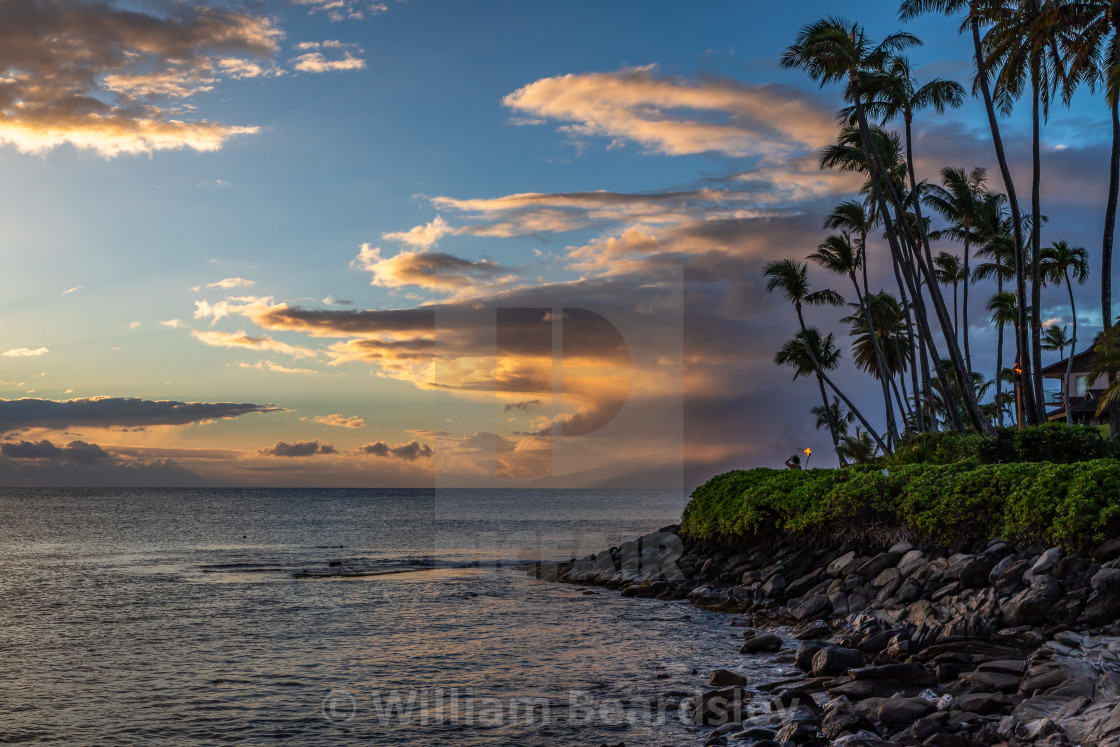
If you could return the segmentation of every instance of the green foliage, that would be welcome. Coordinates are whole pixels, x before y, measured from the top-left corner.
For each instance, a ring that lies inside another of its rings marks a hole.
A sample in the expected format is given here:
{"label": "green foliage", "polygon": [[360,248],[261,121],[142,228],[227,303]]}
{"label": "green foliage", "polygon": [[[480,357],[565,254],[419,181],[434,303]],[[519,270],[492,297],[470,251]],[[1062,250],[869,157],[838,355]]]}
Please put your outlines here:
{"label": "green foliage", "polygon": [[[914,464],[891,467],[886,473],[855,468],[799,471],[762,469],[731,472],[715,477],[696,490],[684,512],[681,530],[695,539],[714,541],[741,541],[781,531],[809,536],[854,529],[886,526],[908,530],[927,540],[945,543],[1000,535],[1009,540],[1047,543],[1075,549],[1101,539],[1120,523],[1120,459],[1101,459],[1073,464],[1037,462],[985,464],[975,457],[944,464]],[[947,444],[933,444],[938,454],[953,451]]]}
{"label": "green foliage", "polygon": [[891,465],[924,464],[950,464],[961,460],[976,459],[987,464],[1018,462],[1048,462],[1066,464],[1120,456],[1116,446],[1103,437],[1099,429],[1088,426],[1070,426],[1063,423],[1050,423],[1039,426],[1018,429],[1005,429],[996,435],[945,432],[918,434],[908,439],[890,458]]}

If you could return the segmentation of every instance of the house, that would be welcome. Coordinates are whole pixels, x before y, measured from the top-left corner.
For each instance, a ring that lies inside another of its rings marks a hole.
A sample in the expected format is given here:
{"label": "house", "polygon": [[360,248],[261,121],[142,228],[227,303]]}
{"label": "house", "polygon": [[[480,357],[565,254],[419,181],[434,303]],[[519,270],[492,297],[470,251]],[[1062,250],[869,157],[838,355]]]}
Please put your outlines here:
{"label": "house", "polygon": [[[1089,372],[1095,362],[1096,356],[1092,347],[1073,356],[1072,367],[1069,373],[1068,387],[1072,416],[1074,424],[1093,425],[1104,425],[1109,423],[1109,414],[1103,411],[1098,418],[1097,411],[1100,397],[1108,387],[1107,377],[1102,375],[1090,380]],[[1056,408],[1048,410],[1046,419],[1051,422],[1066,420],[1065,405],[1063,398],[1064,387],[1057,391],[1046,391],[1046,406]],[[1068,358],[1043,368],[1042,375],[1044,379],[1056,379],[1060,383],[1066,379]]]}

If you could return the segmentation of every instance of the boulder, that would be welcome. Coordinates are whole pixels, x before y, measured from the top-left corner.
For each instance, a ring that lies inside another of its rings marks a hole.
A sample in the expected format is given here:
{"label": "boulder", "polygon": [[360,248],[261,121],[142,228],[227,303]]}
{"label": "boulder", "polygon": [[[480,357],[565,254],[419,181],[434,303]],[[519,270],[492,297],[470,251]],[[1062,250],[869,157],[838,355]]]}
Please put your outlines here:
{"label": "boulder", "polygon": [[825,594],[811,594],[788,602],[789,615],[799,622],[811,618],[818,618],[827,615],[831,610],[831,602]]}
{"label": "boulder", "polygon": [[1090,581],[1091,588],[1096,592],[1104,594],[1111,594],[1120,591],[1120,568],[1101,568],[1097,573],[1093,575]]}
{"label": "boulder", "polygon": [[736,686],[741,687],[747,685],[747,678],[740,674],[723,669],[716,669],[712,674],[708,684],[714,687],[721,687]]}
{"label": "boulder", "polygon": [[889,681],[903,684],[909,686],[932,686],[936,684],[934,673],[917,663],[907,662],[849,669],[848,676],[853,680],[870,680]]}
{"label": "boulder", "polygon": [[772,597],[786,588],[787,583],[785,577],[779,573],[774,575],[762,585],[761,590],[768,597]]}
{"label": "boulder", "polygon": [[1012,700],[1004,693],[997,692],[995,693],[976,693],[962,696],[955,701],[954,707],[960,710],[983,715],[989,715],[999,713],[1009,712],[1014,704]]}
{"label": "boulder", "polygon": [[1097,546],[1091,553],[1092,558],[1098,562],[1105,563],[1120,558],[1120,537],[1115,537],[1104,542]]}
{"label": "boulder", "polygon": [[1031,578],[1031,586],[1015,595],[1002,604],[1000,608],[1006,624],[1010,626],[1029,625],[1038,625],[1046,622],[1054,607],[1054,603],[1061,595],[1061,584],[1053,576],[1037,575]]}
{"label": "boulder", "polygon": [[782,640],[779,636],[769,633],[760,633],[747,638],[744,642],[739,652],[741,654],[752,654],[777,651],[782,645]]}
{"label": "boulder", "polygon": [[810,672],[812,669],[812,663],[815,656],[818,652],[833,645],[819,640],[803,641],[798,647],[795,656],[794,663],[801,671]]}
{"label": "boulder", "polygon": [[876,725],[881,730],[889,733],[907,726],[936,710],[935,706],[923,698],[891,697],[890,698],[872,697],[855,704],[855,710]]}
{"label": "boulder", "polygon": [[1024,574],[1024,580],[1029,582],[1036,576],[1048,574],[1053,567],[1062,559],[1062,551],[1060,547],[1053,547],[1044,552],[1031,566],[1028,571]]}
{"label": "boulder", "polygon": [[901,575],[906,576],[916,570],[926,562],[925,554],[918,550],[914,549],[903,555],[897,567]]}
{"label": "boulder", "polygon": [[744,704],[749,702],[749,694],[741,687],[731,687],[724,689],[706,692],[692,699],[693,713],[692,719],[694,723],[711,726],[721,726],[725,724],[742,722],[744,718]]}
{"label": "boulder", "polygon": [[844,648],[837,646],[831,646],[818,651],[812,658],[812,675],[817,676],[838,676],[854,668],[862,667],[865,663],[863,655],[859,650]]}
{"label": "boulder", "polygon": [[854,570],[857,557],[855,551],[849,551],[830,563],[826,569],[827,575],[834,578],[841,577]]}
{"label": "boulder", "polygon": [[874,578],[885,570],[896,566],[900,558],[900,554],[888,551],[877,555],[858,566],[855,572],[867,579]]}

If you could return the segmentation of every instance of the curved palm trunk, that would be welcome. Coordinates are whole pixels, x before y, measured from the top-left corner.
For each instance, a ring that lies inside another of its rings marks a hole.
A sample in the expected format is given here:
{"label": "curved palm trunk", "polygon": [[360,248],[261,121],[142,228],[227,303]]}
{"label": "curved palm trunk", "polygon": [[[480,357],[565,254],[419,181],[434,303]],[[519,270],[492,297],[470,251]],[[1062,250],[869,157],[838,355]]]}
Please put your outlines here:
{"label": "curved palm trunk", "polygon": [[1063,380],[1063,394],[1067,425],[1073,425],[1073,421],[1070,404],[1069,383],[1072,375],[1073,359],[1076,354],[1077,336],[1077,323],[1075,302],[1070,279],[1068,272],[1066,270],[1065,277],[1071,305],[1072,327],[1072,337],[1070,341],[1071,352],[1067,360],[1067,366],[1066,375]]}
{"label": "curved palm trunk", "polygon": [[959,283],[960,282],[954,281],[953,286],[954,324],[954,334],[960,336],[959,318],[958,289]]}
{"label": "curved palm trunk", "polygon": [[[1118,198],[1120,194],[1120,94],[1106,87],[1111,100],[1110,104],[1112,124],[1112,147],[1110,161],[1110,182],[1105,217],[1102,252],[1101,287],[1103,330],[1108,330],[1112,323],[1112,290],[1111,286],[1112,274],[1112,258],[1114,243],[1114,235]],[[1111,70],[1120,69],[1120,16],[1113,16],[1114,31],[1111,50]]]}
{"label": "curved palm trunk", "polygon": [[[917,429],[920,434],[927,431],[927,425],[924,413],[924,404],[921,398],[921,393],[928,389],[928,362],[925,355],[925,346],[919,341],[916,345],[914,330],[914,309],[911,303],[897,263],[892,257],[893,268],[901,299],[906,309],[906,329],[910,352],[910,368],[915,411],[917,412]],[[921,383],[919,383],[919,357],[921,364]]]}
{"label": "curved palm trunk", "polygon": [[972,368],[969,340],[968,306],[970,273],[970,263],[969,256],[970,244],[967,231],[971,229],[966,225],[966,232],[963,249],[963,262],[964,270],[963,285],[962,308],[963,334],[964,356],[967,369],[971,372]]}
{"label": "curved palm trunk", "polygon": [[1032,184],[1031,283],[1031,368],[1032,374],[1029,379],[1024,373],[1025,380],[1031,385],[1028,391],[1036,404],[1040,415],[1038,422],[1045,422],[1045,413],[1042,380],[1041,306],[1041,268],[1040,264],[1041,242],[1041,220],[1040,197],[1041,168],[1040,155],[1040,85],[1039,60],[1037,54],[1032,59],[1032,161],[1033,167]]}
{"label": "curved palm trunk", "polygon": [[805,348],[816,373],[843,402],[860,422],[883,451],[887,454],[891,453],[883,442],[858,409],[824,372],[809,342],[809,338],[800,303],[797,303],[795,308],[805,343]]}
{"label": "curved palm trunk", "polygon": [[1026,310],[1024,301],[1026,296],[1024,252],[1025,245],[1023,239],[1021,213],[1007,159],[993,103],[981,41],[977,0],[970,0],[970,23],[974,47],[974,54],[977,71],[977,80],[981,88],[998,163],[1005,188],[1012,217],[1016,254],[1015,258],[1016,290],[1019,300],[1019,323],[1016,330],[1017,359],[1021,361],[1024,374],[1028,373],[1029,363],[1025,354],[1029,349],[1026,333]]}
{"label": "curved palm trunk", "polygon": [[[1002,391],[1003,354],[1004,350],[1004,324],[1002,320],[998,323],[997,358],[997,367],[995,381],[996,390],[995,399],[997,406],[997,410],[998,428],[1004,428],[1004,418],[1003,405],[1001,401]],[[997,293],[1003,293],[1003,282],[1002,275],[997,275]]]}
{"label": "curved palm trunk", "polygon": [[[846,467],[847,463],[840,450],[838,430],[838,425],[833,417],[822,377],[817,373],[817,379],[826,417],[828,422],[830,432],[839,463],[840,467]],[[808,339],[806,338],[806,348],[808,345]]]}

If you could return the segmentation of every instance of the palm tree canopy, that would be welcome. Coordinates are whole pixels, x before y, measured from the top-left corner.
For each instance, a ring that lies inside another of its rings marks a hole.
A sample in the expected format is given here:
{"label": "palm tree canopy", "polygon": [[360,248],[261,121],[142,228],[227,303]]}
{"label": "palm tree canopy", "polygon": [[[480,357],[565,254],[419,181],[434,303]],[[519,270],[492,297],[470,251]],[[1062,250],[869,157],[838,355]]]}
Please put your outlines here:
{"label": "palm tree canopy", "polygon": [[1018,321],[1018,301],[1016,296],[1013,292],[1004,291],[993,295],[987,305],[987,309],[992,315],[992,324],[1015,325]]}
{"label": "palm tree canopy", "polygon": [[[814,353],[823,370],[834,370],[838,367],[842,354],[840,348],[836,345],[834,335],[830,333],[822,339],[819,329],[810,326],[806,332],[798,332],[794,338],[785,342],[775,355],[775,364],[794,368],[794,379],[815,374],[815,369],[809,353],[809,348]],[[805,347],[807,339],[810,348]]]}
{"label": "palm tree canopy", "polygon": [[822,404],[810,408],[810,413],[815,416],[815,427],[819,430],[829,428],[831,422],[836,424],[838,435],[848,435],[848,425],[855,421],[855,415],[841,403],[838,397],[834,396],[827,408]]}
{"label": "palm tree canopy", "polygon": [[[897,117],[911,118],[914,112],[931,108],[940,114],[949,108],[959,108],[965,102],[965,89],[958,82],[937,78],[919,86],[910,60],[902,55],[893,55],[884,69],[872,72],[864,83],[864,89],[869,97],[866,107],[868,116],[880,118],[884,124]],[[845,111],[850,111],[849,118],[854,115],[853,107]]]}
{"label": "palm tree canopy", "polygon": [[1063,240],[1058,240],[1052,245],[1043,249],[1040,256],[1041,271],[1048,281],[1055,284],[1064,282],[1067,274],[1072,282],[1082,284],[1087,281],[1089,274],[1088,252],[1084,247],[1074,246]]}
{"label": "palm tree canopy", "polygon": [[934,268],[934,275],[938,282],[944,285],[953,285],[964,279],[965,272],[963,263],[958,255],[949,252],[943,251],[933,258]]}
{"label": "palm tree canopy", "polygon": [[844,303],[842,296],[835,291],[827,289],[811,293],[807,275],[807,263],[787,259],[770,261],[765,265],[764,274],[768,279],[767,286],[768,291],[780,290],[787,301],[797,306],[804,304],[815,305],[829,305],[838,306]]}
{"label": "palm tree canopy", "polygon": [[851,276],[858,271],[862,264],[860,253],[852,244],[850,236],[846,231],[840,234],[829,236],[808,259],[832,273],[839,275]]}
{"label": "palm tree canopy", "polygon": [[851,325],[852,353],[857,367],[870,373],[877,378],[881,377],[880,359],[875,347],[876,339],[882,352],[882,359],[887,371],[887,376],[893,376],[908,369],[911,347],[907,329],[907,307],[886,291],[875,294],[868,294],[865,300],[875,332],[874,339],[867,321],[867,314],[857,305],[853,304],[854,313],[840,321]]}
{"label": "palm tree canopy", "polygon": [[1042,346],[1044,350],[1051,351],[1063,351],[1065,347],[1069,345],[1071,341],[1067,335],[1067,331],[1068,327],[1060,327],[1056,324],[1052,324],[1046,328],[1042,338]]}
{"label": "palm tree canopy", "polygon": [[940,172],[943,185],[928,185],[923,192],[922,202],[950,224],[948,228],[936,233],[957,242],[978,242],[982,237],[979,229],[982,222],[981,210],[986,194],[987,171],[980,167],[966,172],[964,168],[945,167]]}

